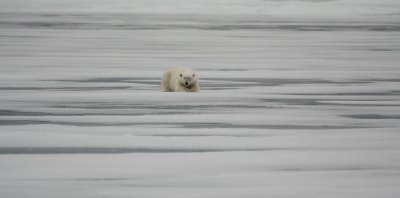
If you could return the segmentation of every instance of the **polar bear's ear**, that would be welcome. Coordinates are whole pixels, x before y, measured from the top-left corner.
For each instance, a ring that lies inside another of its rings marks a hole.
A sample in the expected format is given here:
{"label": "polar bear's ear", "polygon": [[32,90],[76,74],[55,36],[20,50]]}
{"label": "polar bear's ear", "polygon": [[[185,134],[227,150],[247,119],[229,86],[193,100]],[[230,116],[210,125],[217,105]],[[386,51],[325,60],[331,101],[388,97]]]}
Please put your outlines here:
{"label": "polar bear's ear", "polygon": [[182,77],[182,74],[180,74],[180,77]]}

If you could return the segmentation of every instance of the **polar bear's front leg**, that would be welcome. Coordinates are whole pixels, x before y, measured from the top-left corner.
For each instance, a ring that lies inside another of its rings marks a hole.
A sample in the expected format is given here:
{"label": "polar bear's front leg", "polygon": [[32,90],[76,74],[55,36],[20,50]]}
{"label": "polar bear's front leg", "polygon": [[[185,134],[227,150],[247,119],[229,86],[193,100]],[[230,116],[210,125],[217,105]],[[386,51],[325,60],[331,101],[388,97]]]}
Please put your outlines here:
{"label": "polar bear's front leg", "polygon": [[185,87],[178,85],[176,85],[174,89],[175,92],[186,92],[186,91]]}
{"label": "polar bear's front leg", "polygon": [[193,92],[199,92],[200,90],[199,84],[197,82],[194,86],[193,84],[193,88],[190,90]]}

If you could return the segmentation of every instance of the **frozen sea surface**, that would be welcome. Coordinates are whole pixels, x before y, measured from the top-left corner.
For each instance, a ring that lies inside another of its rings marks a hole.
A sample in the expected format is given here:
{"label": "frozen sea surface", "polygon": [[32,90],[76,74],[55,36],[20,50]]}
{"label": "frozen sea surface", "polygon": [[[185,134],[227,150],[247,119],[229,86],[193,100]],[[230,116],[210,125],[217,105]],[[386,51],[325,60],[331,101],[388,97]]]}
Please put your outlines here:
{"label": "frozen sea surface", "polygon": [[[374,1],[370,0],[301,0],[285,1],[259,0],[205,1],[195,0],[137,1],[119,0],[115,2],[98,0],[28,0],[0,0],[0,198],[28,197],[32,198],[55,197],[126,197],[155,198],[274,197],[391,198],[400,196],[400,2],[393,0]],[[201,79],[201,93],[164,93],[159,91],[160,78],[164,70],[174,66],[188,66],[197,69]]]}

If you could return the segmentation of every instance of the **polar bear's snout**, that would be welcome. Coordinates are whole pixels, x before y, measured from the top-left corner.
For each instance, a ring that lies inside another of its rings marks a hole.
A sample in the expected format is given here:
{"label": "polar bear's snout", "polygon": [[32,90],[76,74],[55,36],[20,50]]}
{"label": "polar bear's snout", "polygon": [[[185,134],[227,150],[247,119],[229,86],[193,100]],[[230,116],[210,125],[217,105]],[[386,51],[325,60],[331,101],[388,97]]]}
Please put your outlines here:
{"label": "polar bear's snout", "polygon": [[185,86],[189,86],[191,84],[192,78],[190,77],[184,77],[184,84]]}

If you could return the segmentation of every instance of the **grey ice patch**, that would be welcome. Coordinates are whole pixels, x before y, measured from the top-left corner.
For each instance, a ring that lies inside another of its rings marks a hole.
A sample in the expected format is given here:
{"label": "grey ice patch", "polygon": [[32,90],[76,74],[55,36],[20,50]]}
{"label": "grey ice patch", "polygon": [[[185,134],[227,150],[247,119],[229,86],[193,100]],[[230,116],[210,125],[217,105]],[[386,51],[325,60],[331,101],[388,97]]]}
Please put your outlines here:
{"label": "grey ice patch", "polygon": [[78,86],[74,87],[70,86],[71,87],[66,87],[58,86],[60,87],[54,86],[56,87],[0,87],[0,90],[35,90],[39,91],[43,90],[54,91],[94,91],[113,90],[119,90],[128,89],[132,87],[130,86],[117,86],[97,87],[84,87]]}
{"label": "grey ice patch", "polygon": [[400,106],[400,105],[396,104],[384,104],[386,103],[378,104],[373,104],[353,103],[337,103],[334,101],[361,101],[359,102],[368,101],[379,101],[377,100],[340,100],[338,99],[334,100],[314,99],[262,99],[263,102],[270,103],[280,103],[290,105],[312,105],[317,106],[315,105],[324,106],[351,106],[358,107],[356,106],[365,107],[386,106],[391,106],[395,107]]}
{"label": "grey ice patch", "polygon": [[174,128],[206,129],[222,128],[247,129],[298,129],[309,130],[332,129],[343,129],[366,128],[373,128],[376,126],[368,125],[289,125],[291,124],[283,125],[246,125],[242,124],[220,123],[191,123],[169,122],[163,122],[141,123],[119,122],[111,122],[107,123],[103,122],[77,122],[57,121],[35,120],[0,120],[0,125],[30,125],[47,124],[56,125],[79,126],[164,126]]}
{"label": "grey ice patch", "polygon": [[354,118],[359,119],[400,119],[400,115],[390,115],[374,114],[354,114],[352,115],[344,115],[344,117]]}
{"label": "grey ice patch", "polygon": [[252,151],[267,151],[290,150],[294,150],[289,148],[234,148],[228,149],[206,148],[120,148],[90,147],[0,147],[0,155],[3,154],[113,154],[136,153],[193,153],[216,152],[229,152]]}

